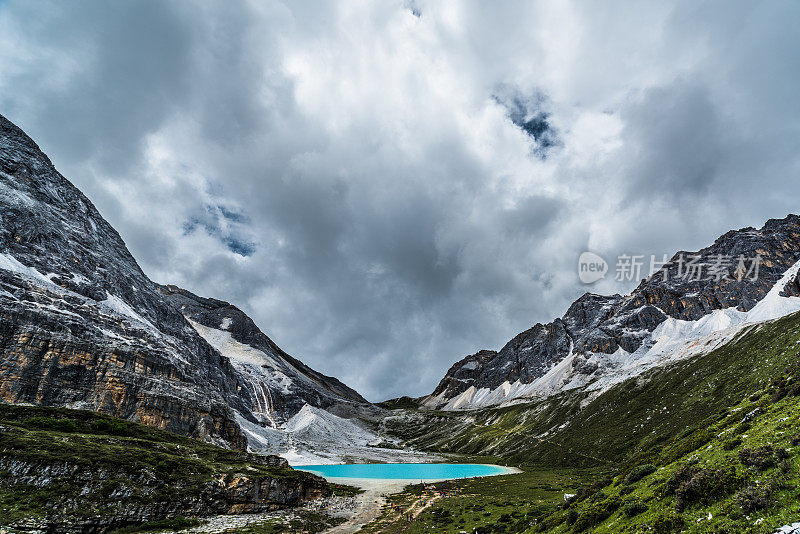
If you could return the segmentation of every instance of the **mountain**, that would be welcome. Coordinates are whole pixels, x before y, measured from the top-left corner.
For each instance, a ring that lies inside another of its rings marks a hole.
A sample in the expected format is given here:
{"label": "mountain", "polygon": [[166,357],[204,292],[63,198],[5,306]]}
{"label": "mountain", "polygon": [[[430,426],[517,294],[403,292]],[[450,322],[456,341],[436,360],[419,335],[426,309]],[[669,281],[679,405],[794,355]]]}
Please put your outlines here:
{"label": "mountain", "polygon": [[[613,533],[670,532],[768,534],[793,531],[800,512],[800,380],[800,358],[800,311],[777,319],[747,323],[723,344],[693,355],[656,366],[598,392],[580,388],[568,389],[544,398],[517,399],[515,403],[466,411],[395,409],[384,421],[387,430],[401,436],[407,446],[485,458],[522,467],[522,474],[469,481],[455,481],[441,489],[456,493],[445,502],[434,503],[415,518],[416,531],[536,533],[541,532],[571,534],[582,532]],[[385,532],[401,531],[406,526],[402,517],[388,510],[373,523]],[[392,498],[406,506],[410,491]],[[781,297],[797,305],[798,297]]]}
{"label": "mountain", "polygon": [[[0,115],[0,377],[0,398],[6,402],[89,409],[237,449],[265,444],[262,434],[286,433],[291,418],[314,410],[318,417],[339,420],[370,416],[380,411],[338,380],[322,375],[282,351],[242,311],[226,302],[199,297],[177,287],[157,285],[144,274],[121,238],[87,198],[55,169],[51,161],[23,131]],[[362,430],[366,441],[377,440],[360,421],[349,422]]]}
{"label": "mountain", "polygon": [[[790,215],[783,219],[770,220],[760,229],[746,228],[724,234],[710,246],[694,252],[679,251],[659,270],[645,280],[629,295],[604,296],[586,293],[570,306],[564,316],[546,324],[537,324],[516,336],[497,352],[485,350],[467,357],[453,365],[431,395],[420,399],[423,407],[444,409],[469,409],[500,404],[516,399],[543,396],[574,388],[602,388],[674,358],[690,354],[685,345],[701,337],[747,323],[775,318],[795,310],[796,302],[786,298],[800,293],[797,270],[787,273],[800,259],[800,216]],[[781,286],[765,301],[778,282]],[[698,264],[705,270],[695,271]]]}
{"label": "mountain", "polygon": [[297,413],[307,404],[347,416],[352,416],[369,407],[369,403],[354,390],[348,387],[335,378],[323,375],[287,354],[259,329],[250,317],[233,305],[223,301],[200,297],[176,286],[169,285],[158,288],[166,301],[177,307],[200,336],[229,360],[244,383],[244,387],[254,400],[253,414],[272,424],[284,423]]}

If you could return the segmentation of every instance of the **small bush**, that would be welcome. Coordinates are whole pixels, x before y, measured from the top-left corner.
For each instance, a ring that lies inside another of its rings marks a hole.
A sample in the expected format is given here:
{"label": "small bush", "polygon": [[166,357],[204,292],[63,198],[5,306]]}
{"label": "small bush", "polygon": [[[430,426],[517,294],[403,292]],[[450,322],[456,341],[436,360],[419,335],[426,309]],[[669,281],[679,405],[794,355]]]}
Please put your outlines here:
{"label": "small bush", "polygon": [[676,499],[675,512],[682,512],[686,507],[696,503],[703,503],[708,504],[719,498],[733,493],[743,485],[744,477],[740,475],[733,468],[723,469],[714,469],[709,468],[699,470],[687,480],[682,480],[675,491]]}
{"label": "small bush", "polygon": [[681,530],[686,522],[679,516],[673,515],[665,515],[661,514],[653,522],[651,526],[653,532],[657,534],[669,534]]}
{"label": "small bush", "polygon": [[779,464],[779,468],[781,473],[785,475],[789,474],[792,470],[792,464],[788,459],[786,460],[781,460]]}
{"label": "small bush", "polygon": [[599,492],[604,488],[611,484],[612,480],[611,478],[604,478],[595,482],[588,486],[583,487],[579,489],[574,500],[576,502],[584,500],[589,498],[593,496]]}
{"label": "small bush", "polygon": [[673,495],[681,484],[689,480],[700,471],[700,468],[693,466],[683,466],[674,472],[670,478],[665,484],[663,491],[663,495]]}
{"label": "small bush", "polygon": [[537,532],[549,532],[558,527],[565,519],[568,520],[570,515],[568,511],[565,518],[565,516],[561,514],[553,514],[543,519],[537,524],[536,529]]}
{"label": "small bush", "polygon": [[767,445],[753,449],[747,448],[742,449],[739,453],[739,460],[743,465],[755,467],[760,470],[764,470],[774,466],[776,462],[776,456],[773,447],[769,445]]}
{"label": "small bush", "polygon": [[568,525],[573,525],[577,520],[579,516],[579,514],[575,509],[571,509],[567,512],[566,521]]}
{"label": "small bush", "polygon": [[783,387],[778,387],[780,388],[775,389],[771,396],[771,401],[774,403],[778,402],[786,396],[788,392],[787,388]]}
{"label": "small bush", "polygon": [[635,516],[648,510],[648,506],[638,499],[627,501],[622,503],[622,509],[625,514],[629,519]]}
{"label": "small bush", "polygon": [[680,439],[668,449],[662,453],[662,460],[664,464],[669,463],[695,451],[707,444],[715,438],[715,434],[705,429],[696,431],[684,439]]}
{"label": "small bush", "polygon": [[199,525],[201,523],[199,520],[186,518],[182,516],[178,516],[170,519],[148,521],[135,526],[123,528],[115,531],[121,534],[167,530],[179,531],[191,527]]}
{"label": "small bush", "polygon": [[727,451],[733,450],[743,443],[741,437],[736,437],[731,439],[725,440],[722,444],[722,448]]}
{"label": "small bush", "polygon": [[747,514],[767,508],[772,504],[772,500],[773,486],[768,484],[757,486],[748,486],[739,491],[735,497],[743,512]]}
{"label": "small bush", "polygon": [[91,422],[90,426],[91,430],[96,433],[116,435],[126,435],[128,432],[128,425],[123,421],[119,421],[104,419],[99,419]]}
{"label": "small bush", "polygon": [[26,424],[31,427],[44,430],[50,430],[64,432],[77,432],[77,421],[70,419],[63,418],[65,419],[42,416],[37,416],[27,419]]}
{"label": "small bush", "polygon": [[628,485],[632,484],[653,473],[656,471],[656,467],[651,464],[644,464],[636,467],[626,476],[624,480],[624,484]]}
{"label": "small bush", "polygon": [[629,494],[634,490],[634,486],[622,486],[619,491],[620,496],[621,495],[625,495]]}
{"label": "small bush", "polygon": [[582,511],[575,522],[574,527],[574,532],[581,532],[587,529],[598,525],[615,512],[620,506],[621,502],[618,497],[613,497],[592,504]]}
{"label": "small bush", "polygon": [[800,445],[800,434],[799,434],[790,438],[790,442],[792,446],[796,446]]}

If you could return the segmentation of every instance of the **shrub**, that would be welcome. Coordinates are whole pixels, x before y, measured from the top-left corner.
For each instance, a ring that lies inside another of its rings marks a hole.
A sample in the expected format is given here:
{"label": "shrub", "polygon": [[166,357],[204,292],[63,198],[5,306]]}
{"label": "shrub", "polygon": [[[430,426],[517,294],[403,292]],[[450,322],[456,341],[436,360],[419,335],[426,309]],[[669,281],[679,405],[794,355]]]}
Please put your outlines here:
{"label": "shrub", "polygon": [[145,522],[135,526],[122,528],[116,531],[121,534],[165,530],[179,531],[189,527],[197,526],[201,523],[199,520],[187,518],[180,516],[171,519],[155,520]]}
{"label": "shrub", "polygon": [[674,472],[670,478],[665,484],[663,492],[664,495],[670,495],[675,494],[676,491],[681,484],[689,480],[700,471],[700,468],[693,466],[683,466]]}
{"label": "shrub", "polygon": [[744,488],[737,493],[735,497],[743,512],[748,514],[769,507],[772,503],[771,497],[773,492],[773,488],[771,484],[763,484],[765,485],[755,486],[751,485]]}
{"label": "shrub", "polygon": [[624,480],[624,484],[628,485],[632,484],[653,473],[656,471],[656,467],[651,464],[644,464],[636,467],[626,476]]}
{"label": "shrub", "polygon": [[705,429],[696,431],[684,439],[679,440],[666,451],[662,452],[662,457],[663,463],[669,463],[678,459],[702,447],[715,438],[715,434]]}
{"label": "shrub", "polygon": [[747,448],[742,449],[739,453],[739,459],[742,464],[746,466],[753,466],[760,470],[764,470],[774,466],[776,462],[776,457],[774,449],[771,445],[766,445],[755,449]]}
{"label": "shrub", "polygon": [[579,516],[579,514],[575,509],[571,509],[567,512],[566,521],[568,525],[573,525],[577,520]]}
{"label": "shrub", "polygon": [[799,434],[790,438],[790,442],[792,446],[796,446],[800,445],[800,434]]}
{"label": "shrub", "polygon": [[638,499],[627,501],[622,503],[622,509],[625,514],[629,519],[635,516],[648,510],[648,506]]}
{"label": "shrub", "polygon": [[128,431],[128,425],[123,421],[119,421],[104,419],[100,419],[93,421],[90,425],[90,427],[93,432],[106,434],[119,435],[126,435]]}
{"label": "shrub", "polygon": [[629,494],[634,490],[633,486],[622,486],[619,491],[620,496],[621,495],[625,495]]}
{"label": "shrub", "polygon": [[[565,519],[565,517],[561,514],[553,514],[547,517],[546,517],[537,524],[536,529],[537,532],[549,532],[558,527]],[[566,518],[568,520],[570,515],[571,514],[567,513]]]}
{"label": "shrub", "polygon": [[675,491],[676,499],[675,512],[682,512],[686,507],[696,503],[709,503],[734,492],[744,484],[744,477],[740,475],[732,468],[714,469],[709,468],[699,470],[687,480],[682,480]]}
{"label": "shrub", "polygon": [[591,502],[597,502],[602,501],[608,498],[608,495],[603,491],[599,491],[587,497],[586,501]]}
{"label": "shrub", "polygon": [[28,419],[26,422],[28,426],[39,429],[66,432],[73,432],[77,431],[77,421],[70,419],[65,419],[42,416],[37,416]]}
{"label": "shrub", "polygon": [[587,529],[595,526],[601,523],[618,509],[621,503],[619,497],[612,497],[599,502],[593,503],[581,512],[574,524],[574,532],[581,532]]}
{"label": "shrub", "polygon": [[788,392],[787,388],[783,387],[779,387],[772,393],[771,397],[771,401],[774,403],[778,402],[786,396]]}
{"label": "shrub", "polygon": [[583,487],[579,489],[573,502],[577,502],[591,497],[599,492],[604,488],[611,484],[612,480],[611,478],[604,478],[595,482],[588,486]]}
{"label": "shrub", "polygon": [[661,514],[653,522],[651,526],[652,530],[657,534],[669,534],[673,532],[681,530],[685,523],[681,517],[674,515],[665,515]]}
{"label": "shrub", "polygon": [[781,473],[785,475],[790,473],[792,470],[792,466],[791,462],[787,459],[788,460],[781,460],[779,464],[779,468],[781,472]]}

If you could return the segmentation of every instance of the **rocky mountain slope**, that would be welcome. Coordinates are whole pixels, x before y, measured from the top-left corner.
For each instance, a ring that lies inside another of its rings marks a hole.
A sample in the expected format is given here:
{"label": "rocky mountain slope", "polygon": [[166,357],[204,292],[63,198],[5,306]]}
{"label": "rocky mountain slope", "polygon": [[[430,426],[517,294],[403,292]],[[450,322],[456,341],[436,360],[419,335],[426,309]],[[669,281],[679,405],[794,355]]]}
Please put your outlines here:
{"label": "rocky mountain slope", "polygon": [[370,404],[355,391],[334,378],[322,375],[284,352],[241,310],[227,302],[200,297],[175,286],[168,285],[159,288],[166,301],[178,308],[198,333],[232,363],[256,403],[252,413],[262,415],[266,422],[272,423],[285,422],[300,411],[306,404],[350,416],[366,408]]}
{"label": "rocky mountain slope", "polygon": [[[537,324],[509,341],[499,352],[481,351],[454,364],[432,394],[420,400],[429,408],[466,409],[499,404],[513,399],[553,394],[566,389],[613,383],[677,356],[687,355],[687,347],[680,344],[745,323],[774,318],[793,311],[793,303],[783,310],[781,298],[799,294],[797,272],[784,279],[784,275],[800,260],[800,216],[790,215],[783,219],[768,221],[761,229],[747,228],[726,233],[710,246],[695,252],[678,252],[657,272],[645,280],[629,295],[604,296],[587,293],[574,302],[563,316],[547,324]],[[757,308],[780,280],[780,288],[770,301]]]}
{"label": "rocky mountain slope", "polygon": [[280,350],[241,310],[221,301],[201,298],[173,286],[161,286],[151,281],[142,271],[120,237],[86,197],[56,170],[51,162],[25,133],[0,115],[0,398],[7,402],[90,409],[238,449],[245,449],[255,433],[280,428],[307,406],[323,416],[350,418],[377,411],[354,391],[334,379],[319,374]]}

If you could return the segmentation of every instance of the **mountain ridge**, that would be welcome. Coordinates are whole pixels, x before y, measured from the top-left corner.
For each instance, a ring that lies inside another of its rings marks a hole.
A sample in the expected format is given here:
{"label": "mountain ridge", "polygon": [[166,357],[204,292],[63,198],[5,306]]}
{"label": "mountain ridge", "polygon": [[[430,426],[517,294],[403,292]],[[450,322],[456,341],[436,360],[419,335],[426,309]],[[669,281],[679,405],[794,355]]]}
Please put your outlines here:
{"label": "mountain ridge", "polygon": [[[508,400],[513,386],[524,386],[542,378],[570,358],[573,373],[590,377],[603,370],[594,355],[633,354],[651,339],[651,335],[659,325],[668,320],[696,321],[718,310],[729,308],[745,311],[752,309],[791,266],[800,259],[800,216],[791,214],[784,218],[768,220],[761,229],[748,227],[727,232],[715,240],[713,244],[695,252],[679,251],[655,273],[641,282],[629,295],[604,296],[587,292],[571,304],[564,315],[546,324],[538,323],[513,338],[498,351],[481,351],[454,363],[431,394],[418,399],[422,405],[431,408],[469,408]],[[680,276],[680,269],[687,269],[687,258],[698,258],[695,264],[708,266],[720,256],[734,260],[724,266],[720,279],[693,280]],[[762,259],[756,279],[742,271],[737,258]],[[786,296],[797,295],[800,285],[795,277],[781,292]]]}
{"label": "mountain ridge", "polygon": [[[351,417],[376,410],[363,397],[334,378],[324,376],[282,351],[243,312],[223,301],[199,297],[177,287],[158,285],[146,276],[116,230],[102,216],[88,198],[59,173],[52,162],[22,130],[0,114],[0,260],[0,375],[0,397],[3,401],[90,409],[238,449],[248,448],[248,436],[241,425],[278,425],[297,414],[307,403]],[[300,385],[273,389],[269,381],[255,383],[251,373],[219,351],[195,326],[225,311],[240,339],[260,347]],[[273,414],[269,397],[281,408]]]}

